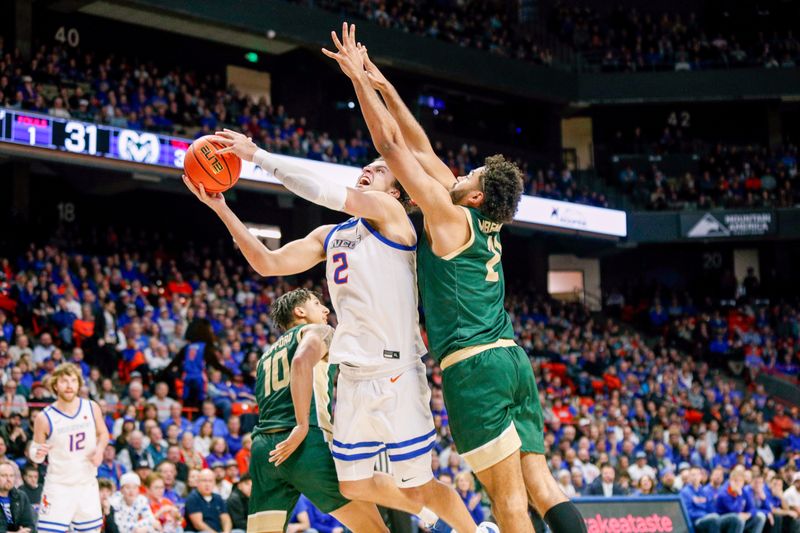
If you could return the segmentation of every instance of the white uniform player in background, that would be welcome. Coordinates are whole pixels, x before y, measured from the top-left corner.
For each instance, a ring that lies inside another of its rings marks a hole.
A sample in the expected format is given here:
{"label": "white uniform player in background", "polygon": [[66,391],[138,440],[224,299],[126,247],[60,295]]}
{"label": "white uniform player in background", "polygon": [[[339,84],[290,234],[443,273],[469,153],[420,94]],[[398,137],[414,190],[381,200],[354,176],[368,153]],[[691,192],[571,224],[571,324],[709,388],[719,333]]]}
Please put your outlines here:
{"label": "white uniform player in background", "polygon": [[[455,490],[433,479],[431,456],[435,433],[429,402],[430,394],[421,357],[425,352],[418,324],[416,272],[416,234],[401,201],[404,194],[383,160],[378,160],[365,167],[354,189],[328,182],[289,159],[259,150],[247,136],[227,130],[217,133],[217,141],[228,147],[218,153],[232,152],[270,172],[291,191],[305,199],[334,210],[346,212],[355,217],[342,224],[321,226],[307,236],[272,252],[253,236],[225,203],[221,194],[210,195],[184,177],[185,184],[198,198],[214,210],[228,228],[253,269],[265,276],[297,274],[327,259],[327,280],[338,324],[330,350],[330,361],[340,366],[334,421],[332,449],[342,494],[348,499],[366,501],[416,514],[425,522],[434,523],[438,515],[460,533],[484,532],[489,525],[477,526]],[[303,441],[308,430],[297,426],[286,440],[273,451],[269,460],[280,463]],[[374,471],[377,459],[385,450],[391,462],[392,476]]]}
{"label": "white uniform player in background", "polygon": [[79,368],[70,363],[63,363],[55,369],[48,385],[56,396],[57,400],[37,415],[34,421],[34,437],[29,451],[30,459],[36,463],[42,463],[46,457],[48,462],[38,519],[37,531],[49,533],[64,533],[68,531],[91,533],[99,531],[103,523],[97,479],[97,467],[102,461],[103,453],[109,440],[109,435],[99,407],[94,401],[81,399],[78,394],[84,382]]}

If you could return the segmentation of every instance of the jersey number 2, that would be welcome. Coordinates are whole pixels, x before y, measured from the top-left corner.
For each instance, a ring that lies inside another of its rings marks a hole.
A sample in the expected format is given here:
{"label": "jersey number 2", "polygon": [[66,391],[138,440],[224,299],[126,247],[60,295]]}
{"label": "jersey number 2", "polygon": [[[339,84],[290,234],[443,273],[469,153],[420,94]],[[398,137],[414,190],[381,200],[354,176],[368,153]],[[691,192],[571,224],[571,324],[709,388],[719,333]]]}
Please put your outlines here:
{"label": "jersey number 2", "polygon": [[485,278],[487,282],[499,282],[499,275],[495,268],[501,259],[502,247],[498,239],[494,236],[489,236],[488,241],[488,249],[494,255],[487,261],[486,266],[487,274]]}
{"label": "jersey number 2", "polygon": [[346,253],[337,253],[332,256],[333,263],[338,265],[335,269],[333,275],[334,282],[337,284],[344,284],[348,282],[348,276],[347,272],[348,268],[347,256]]}

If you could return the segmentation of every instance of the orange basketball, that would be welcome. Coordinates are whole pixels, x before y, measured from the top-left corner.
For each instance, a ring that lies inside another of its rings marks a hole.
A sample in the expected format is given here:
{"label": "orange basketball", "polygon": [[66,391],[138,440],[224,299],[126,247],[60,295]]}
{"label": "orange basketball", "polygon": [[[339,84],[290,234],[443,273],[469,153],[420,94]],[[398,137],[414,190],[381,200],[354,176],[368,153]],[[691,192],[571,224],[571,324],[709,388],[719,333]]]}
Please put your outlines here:
{"label": "orange basketball", "polygon": [[240,176],[241,168],[241,159],[232,152],[220,155],[215,152],[225,147],[221,143],[212,141],[210,136],[204,136],[194,141],[190,146],[185,156],[184,163],[185,175],[195,184],[202,184],[208,193],[224,192],[234,186]]}

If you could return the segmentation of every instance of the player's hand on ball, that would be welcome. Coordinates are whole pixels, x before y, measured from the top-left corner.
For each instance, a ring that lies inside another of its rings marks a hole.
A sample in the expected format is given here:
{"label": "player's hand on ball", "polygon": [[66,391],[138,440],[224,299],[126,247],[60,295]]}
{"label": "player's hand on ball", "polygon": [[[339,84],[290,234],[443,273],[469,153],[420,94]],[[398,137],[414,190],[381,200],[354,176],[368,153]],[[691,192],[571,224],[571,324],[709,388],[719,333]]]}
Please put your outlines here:
{"label": "player's hand on ball", "polygon": [[187,176],[183,175],[183,181],[189,190],[202,202],[215,210],[225,205],[225,201],[223,195],[220,193],[216,193],[210,194],[206,192],[204,186],[201,184],[194,184]]}
{"label": "player's hand on ball", "polygon": [[299,424],[294,427],[287,439],[277,444],[275,448],[270,453],[269,462],[274,463],[276,467],[285,462],[304,440],[308,433],[309,427],[307,424]]}
{"label": "player's hand on ball", "polygon": [[220,155],[228,153],[232,153],[244,160],[252,162],[255,154],[258,148],[251,138],[243,134],[226,128],[221,131],[216,131],[210,139],[225,146],[226,147],[215,152]]}
{"label": "player's hand on ball", "polygon": [[335,53],[323,48],[322,53],[328,57],[336,60],[342,70],[350,79],[354,79],[359,76],[365,75],[364,66],[364,60],[355,40],[355,26],[344,22],[342,29],[342,40],[340,41],[335,31],[331,32],[331,36],[338,53]]}
{"label": "player's hand on ball", "polygon": [[367,48],[358,42],[357,47],[362,56],[365,71],[372,87],[377,90],[381,90],[389,86],[389,82],[375,64],[369,59]]}

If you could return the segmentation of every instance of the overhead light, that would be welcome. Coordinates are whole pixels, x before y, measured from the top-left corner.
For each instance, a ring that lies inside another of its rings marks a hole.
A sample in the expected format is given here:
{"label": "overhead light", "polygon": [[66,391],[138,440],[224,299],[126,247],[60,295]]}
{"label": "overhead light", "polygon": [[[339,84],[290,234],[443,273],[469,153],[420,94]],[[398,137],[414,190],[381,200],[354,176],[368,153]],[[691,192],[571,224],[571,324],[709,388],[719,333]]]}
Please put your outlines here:
{"label": "overhead light", "polygon": [[280,228],[276,226],[267,226],[250,224],[246,224],[247,229],[249,233],[258,238],[273,239],[281,239],[282,235]]}

